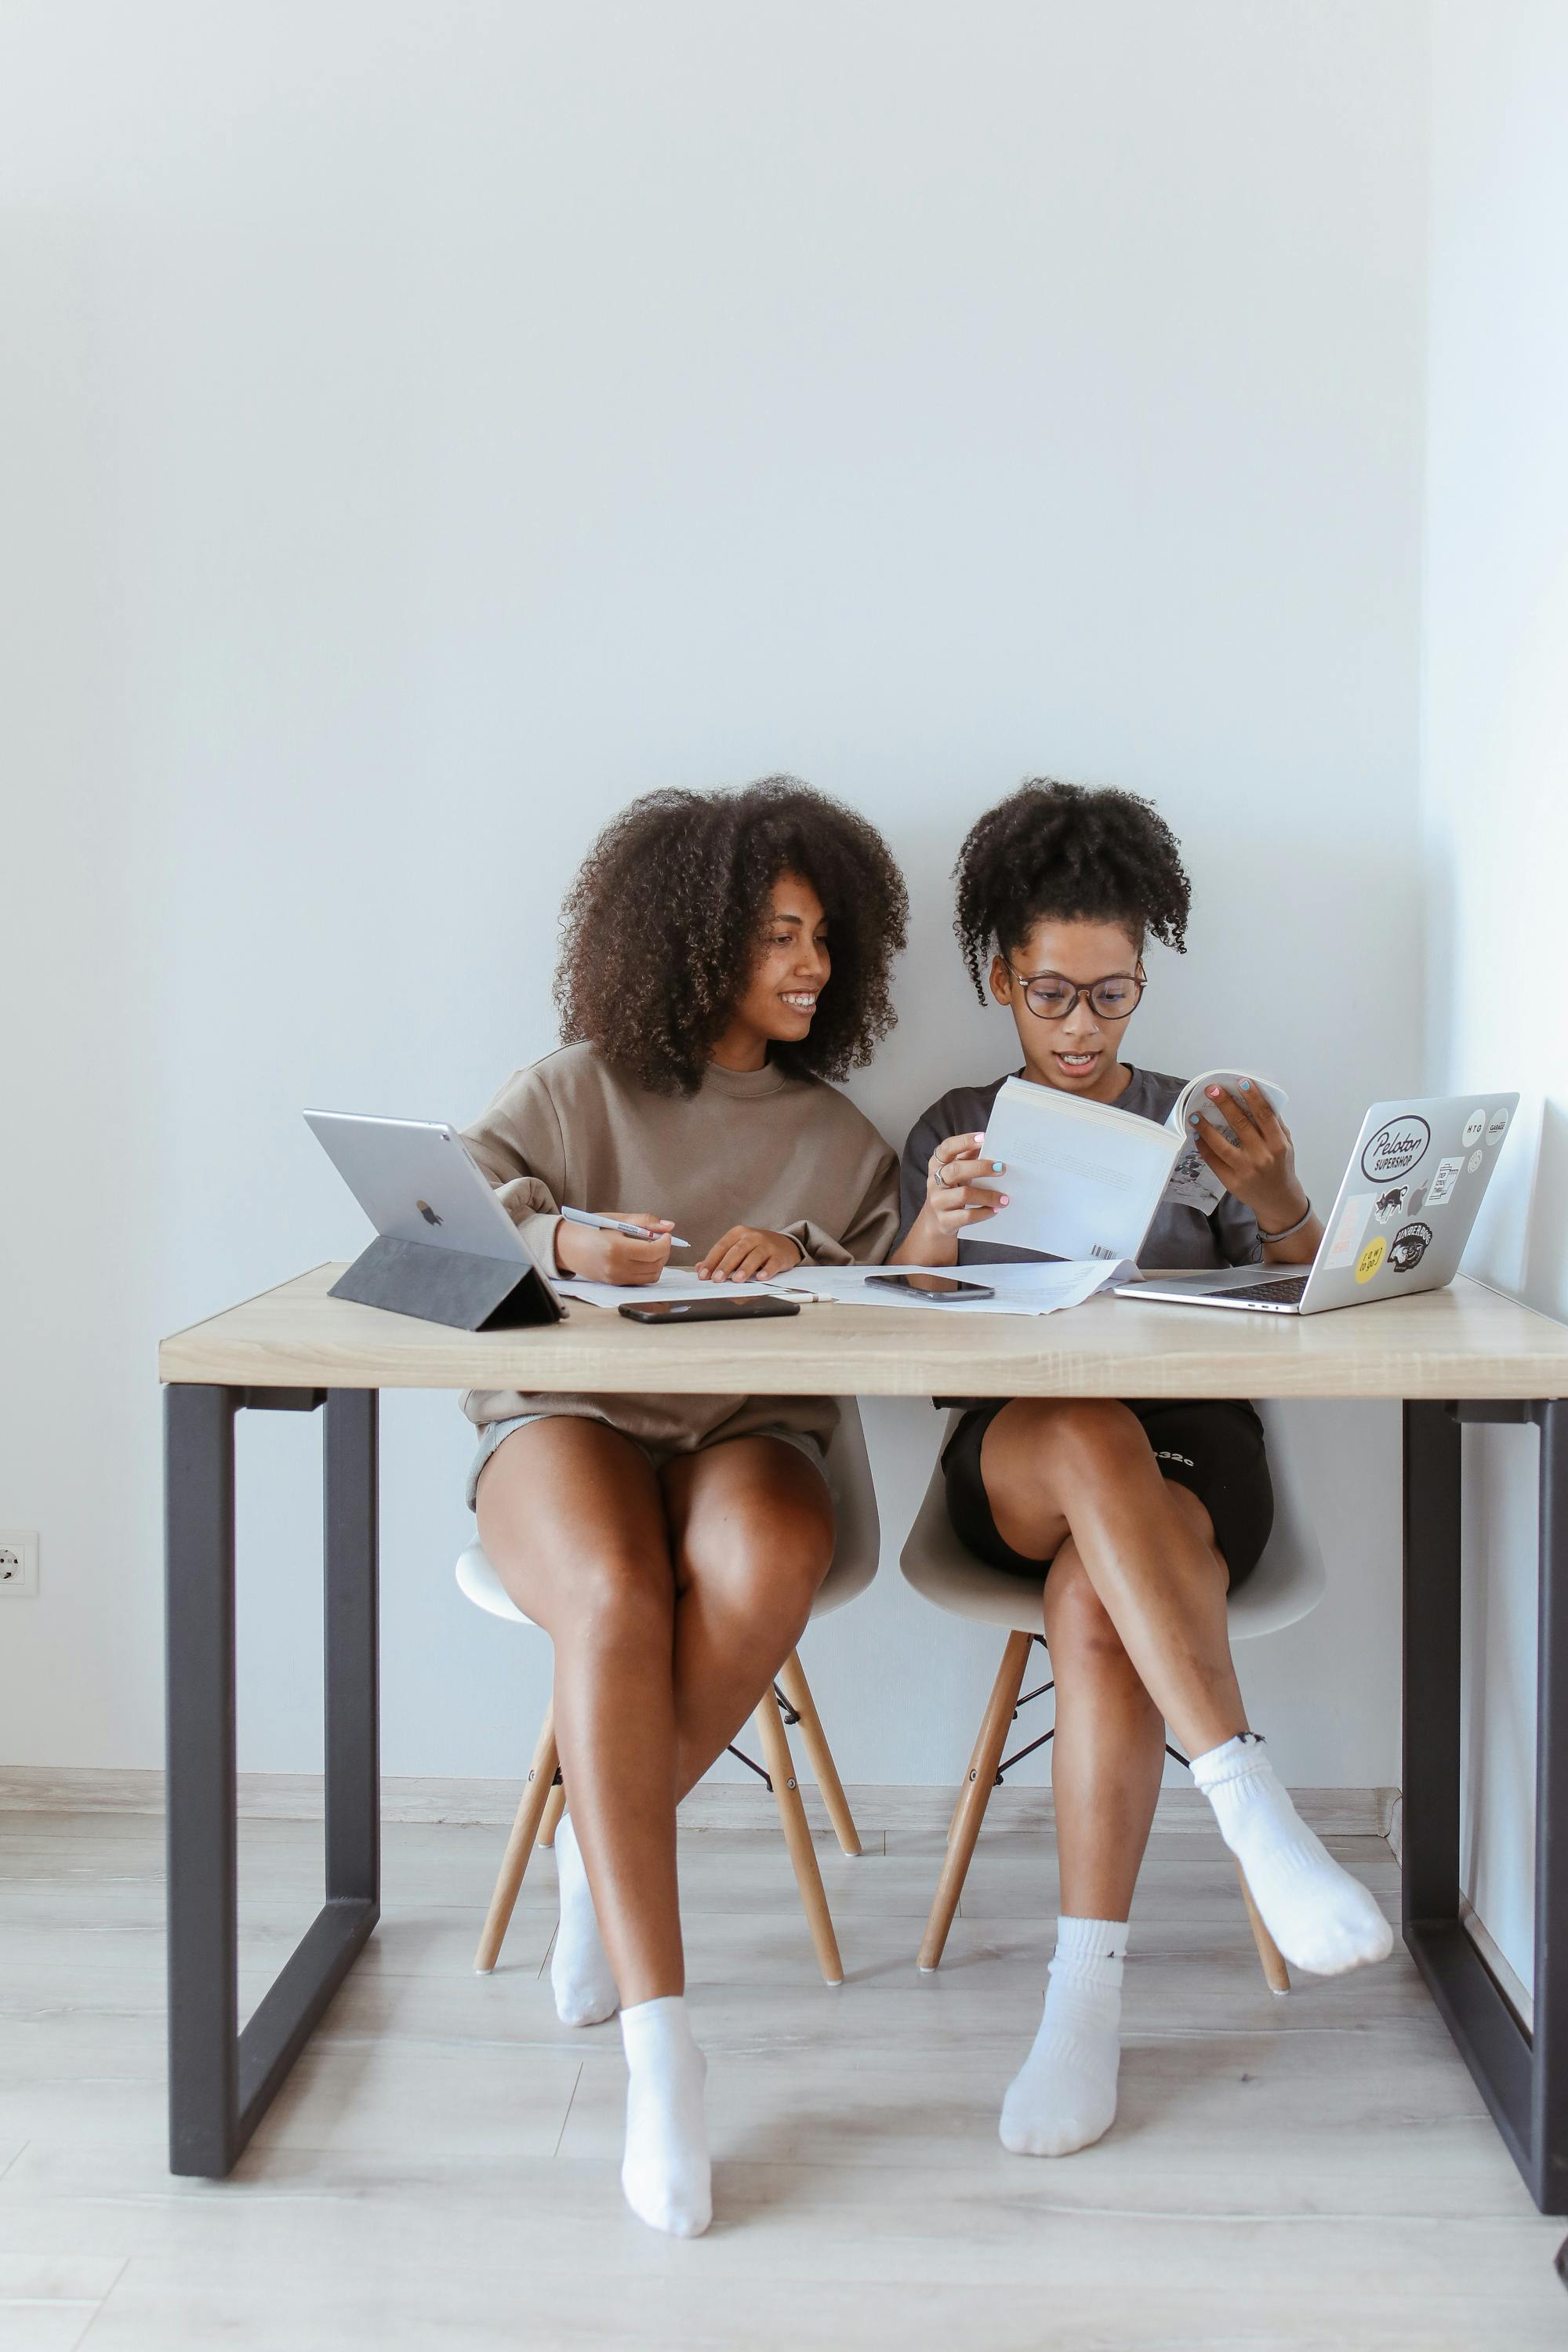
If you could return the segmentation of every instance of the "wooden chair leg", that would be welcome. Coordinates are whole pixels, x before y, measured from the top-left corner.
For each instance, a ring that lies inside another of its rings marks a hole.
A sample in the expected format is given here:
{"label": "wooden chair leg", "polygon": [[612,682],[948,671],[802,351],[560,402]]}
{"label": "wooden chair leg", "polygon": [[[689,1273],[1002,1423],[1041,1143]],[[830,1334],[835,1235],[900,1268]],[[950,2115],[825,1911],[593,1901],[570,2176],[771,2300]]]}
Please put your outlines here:
{"label": "wooden chair leg", "polygon": [[565,1801],[564,1786],[557,1780],[550,1790],[536,1842],[541,1848],[552,1848],[564,1810]]}
{"label": "wooden chair leg", "polygon": [[956,1797],[946,1836],[946,1845],[951,1848],[968,1790],[978,1769],[983,1747],[986,1735],[988,1717],[983,1716],[981,1726],[976,1737],[966,1769]]}
{"label": "wooden chair leg", "polygon": [[552,1700],[547,1708],[523,1792],[494,1889],[474,1964],[476,1972],[489,1973],[495,1966],[548,1802],[558,1764]]}
{"label": "wooden chair leg", "polygon": [[792,1709],[798,1717],[803,1743],[826,1811],[843,1852],[851,1858],[860,1856],[863,1848],[797,1653],[793,1653],[780,1671],[779,1681]]}
{"label": "wooden chair leg", "polygon": [[1288,1967],[1259,1913],[1239,1860],[1233,1857],[1250,1926],[1265,1978],[1270,1990],[1275,1996],[1289,1993],[1290,1982]]}
{"label": "wooden chair leg", "polygon": [[918,1959],[920,1969],[929,1972],[938,1968],[994,1780],[1032,1647],[1032,1635],[1016,1631],[1009,1636],[987,1706],[952,1824],[948,1847]]}
{"label": "wooden chair leg", "polygon": [[756,1710],[754,1721],[805,1915],[824,1980],[830,1985],[842,1984],[844,1972],[808,1823],[795,1773],[785,1727],[771,1687]]}

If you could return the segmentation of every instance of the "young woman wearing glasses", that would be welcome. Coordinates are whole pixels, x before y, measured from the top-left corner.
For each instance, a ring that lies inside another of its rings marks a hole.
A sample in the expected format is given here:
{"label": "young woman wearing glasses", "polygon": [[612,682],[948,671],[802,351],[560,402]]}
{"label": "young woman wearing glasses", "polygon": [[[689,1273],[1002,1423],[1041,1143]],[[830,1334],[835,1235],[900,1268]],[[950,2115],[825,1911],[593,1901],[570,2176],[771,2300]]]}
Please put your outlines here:
{"label": "young woman wearing glasses", "polygon": [[[964,1410],[942,1457],[951,1519],[964,1543],[985,1559],[1040,1583],[1058,1705],[1052,1769],[1062,1906],[1044,2015],[1031,2053],[1004,2098],[1000,2137],[1016,2153],[1062,2156],[1102,2137],[1115,2117],[1121,1973],[1129,1910],[1161,1783],[1166,1723],[1182,1743],[1279,1949],[1301,1969],[1331,1975],[1387,1955],[1393,1937],[1374,1901],[1300,1821],[1246,1715],[1228,1651],[1225,1594],[1254,1568],[1268,1538],[1273,1507],[1261,1423],[1244,1401],[1025,1400],[978,1402]],[[1145,988],[1145,938],[1183,950],[1191,892],[1175,838],[1150,803],[1127,793],[1032,780],[979,820],[958,860],[956,929],[973,985],[1012,1012],[1026,1080],[1163,1122],[1184,1083],[1122,1058],[1127,1028]],[[1194,1127],[1197,1150],[1227,1188],[1212,1215],[1168,1200],[1154,1215],[1141,1262],[1164,1268],[1311,1260],[1322,1231],[1296,1174],[1290,1136],[1268,1103],[1243,1084],[1239,1098],[1210,1087],[1237,1142],[1205,1121]],[[1005,1195],[1005,1169],[984,1155],[984,1129],[1002,1078],[952,1089],[918,1121],[904,1150],[899,1262],[929,1265],[991,1263],[1040,1255],[986,1242],[984,1226]]]}
{"label": "young woman wearing glasses", "polygon": [[[653,1283],[676,1247],[714,1285],[816,1263],[880,1260],[896,1232],[896,1161],[881,1137],[830,1080],[864,1063],[892,1023],[889,971],[905,932],[905,887],[882,838],[858,815],[788,778],[727,793],[657,792],[637,801],[598,837],[566,902],[556,992],[565,1046],[512,1077],[464,1139],[544,1265],[606,1284]],[[711,2215],[701,2057],[687,2021],[676,1865],[676,1806],[745,1723],[799,1638],[834,1551],[834,1509],[822,1468],[837,1411],[827,1397],[473,1393],[464,1402],[481,1436],[468,1490],[485,1550],[514,1601],[553,1639],[556,1726],[569,1811],[555,1836],[562,1908],[551,1973],[562,2021],[592,2026],[619,2011],[629,2073],[623,2188],[640,2219],[675,2235],[699,2234]],[[644,1237],[562,1221],[566,1205],[625,1217]]]}

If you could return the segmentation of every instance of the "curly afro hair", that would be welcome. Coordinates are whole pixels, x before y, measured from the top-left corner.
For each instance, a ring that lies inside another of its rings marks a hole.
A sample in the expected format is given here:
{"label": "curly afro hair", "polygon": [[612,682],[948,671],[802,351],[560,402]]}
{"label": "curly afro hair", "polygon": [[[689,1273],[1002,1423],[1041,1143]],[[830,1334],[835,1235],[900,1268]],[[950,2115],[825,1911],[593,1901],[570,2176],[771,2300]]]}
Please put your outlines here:
{"label": "curly afro hair", "polygon": [[1033,777],[979,819],[966,837],[953,872],[957,886],[954,927],[976,992],[984,1002],[984,972],[994,950],[1009,956],[1022,946],[1035,924],[1046,919],[1121,923],[1140,951],[1148,935],[1184,953],[1191,887],[1175,837],[1149,800],[1115,788],[1095,789]]}
{"label": "curly afro hair", "polygon": [[696,1092],[759,952],[773,886],[783,872],[797,872],[810,882],[827,916],[833,970],[805,1040],[772,1047],[776,1062],[796,1074],[835,1079],[867,1063],[895,1021],[889,984],[891,961],[905,944],[908,907],[903,879],[881,835],[855,812],[789,776],[719,791],[658,790],[636,799],[598,835],[567,897],[562,914],[563,946],[553,987],[565,1044],[583,1042],[657,1094]]}

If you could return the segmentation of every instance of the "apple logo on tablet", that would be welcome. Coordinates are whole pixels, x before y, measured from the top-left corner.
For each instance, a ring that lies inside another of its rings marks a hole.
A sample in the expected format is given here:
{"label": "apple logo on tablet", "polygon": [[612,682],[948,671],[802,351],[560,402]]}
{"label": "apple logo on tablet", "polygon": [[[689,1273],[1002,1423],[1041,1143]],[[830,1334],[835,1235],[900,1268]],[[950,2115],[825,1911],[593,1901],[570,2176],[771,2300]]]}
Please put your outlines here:
{"label": "apple logo on tablet", "polygon": [[432,1227],[441,1226],[444,1221],[437,1212],[424,1199],[416,1199],[416,1205],[419,1213],[426,1223]]}

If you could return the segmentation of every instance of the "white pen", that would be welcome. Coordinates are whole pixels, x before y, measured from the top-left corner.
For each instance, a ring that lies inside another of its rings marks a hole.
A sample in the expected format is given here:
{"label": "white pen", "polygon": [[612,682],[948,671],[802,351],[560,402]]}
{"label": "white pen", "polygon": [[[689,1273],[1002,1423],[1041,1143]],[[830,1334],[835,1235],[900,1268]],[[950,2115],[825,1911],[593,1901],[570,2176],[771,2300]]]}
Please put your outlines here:
{"label": "white pen", "polygon": [[667,1237],[655,1234],[648,1228],[624,1222],[612,1216],[563,1206],[558,1213],[567,1220],[584,1226],[615,1232],[626,1237],[647,1241],[668,1238],[671,1248],[688,1249],[691,1244],[673,1234]]}

